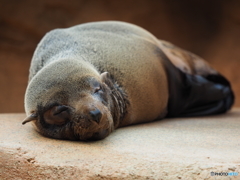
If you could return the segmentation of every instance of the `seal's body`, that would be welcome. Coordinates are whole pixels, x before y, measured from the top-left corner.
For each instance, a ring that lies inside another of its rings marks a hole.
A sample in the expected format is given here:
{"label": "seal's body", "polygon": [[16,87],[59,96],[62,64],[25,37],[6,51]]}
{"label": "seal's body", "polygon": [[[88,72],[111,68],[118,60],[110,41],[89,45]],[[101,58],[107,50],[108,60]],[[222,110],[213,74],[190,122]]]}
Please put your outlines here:
{"label": "seal's body", "polygon": [[[39,44],[35,52],[31,63],[29,81],[25,96],[25,109],[28,116],[23,123],[33,121],[38,131],[45,136],[62,139],[81,140],[88,140],[103,139],[116,128],[127,125],[152,121],[168,116],[173,117],[179,116],[215,114],[225,112],[231,107],[234,98],[229,83],[206,63],[202,59],[167,42],[160,41],[147,31],[134,25],[121,22],[110,21],[102,22],[88,23],[65,29],[57,29],[48,33]],[[206,96],[205,100],[201,97],[202,95]],[[193,95],[199,98],[192,97]]]}

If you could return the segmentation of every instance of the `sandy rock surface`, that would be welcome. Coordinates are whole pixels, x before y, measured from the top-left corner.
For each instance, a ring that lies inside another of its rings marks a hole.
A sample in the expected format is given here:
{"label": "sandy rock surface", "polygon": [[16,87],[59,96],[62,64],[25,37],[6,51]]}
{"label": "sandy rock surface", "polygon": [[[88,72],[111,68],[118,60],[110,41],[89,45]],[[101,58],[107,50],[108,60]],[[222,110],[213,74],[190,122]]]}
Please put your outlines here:
{"label": "sandy rock surface", "polygon": [[[91,142],[76,142],[56,140],[43,137],[36,132],[29,123],[22,127],[21,122],[25,115],[23,114],[1,114],[0,117],[1,124],[0,129],[0,179],[14,180],[19,179],[107,179],[185,179],[240,179],[240,108],[237,108],[226,114],[199,118],[186,118],[166,119],[161,121],[122,128],[118,129],[105,139],[101,141]],[[211,176],[211,172],[215,172],[219,173],[223,172],[232,172],[239,173],[239,176]]]}

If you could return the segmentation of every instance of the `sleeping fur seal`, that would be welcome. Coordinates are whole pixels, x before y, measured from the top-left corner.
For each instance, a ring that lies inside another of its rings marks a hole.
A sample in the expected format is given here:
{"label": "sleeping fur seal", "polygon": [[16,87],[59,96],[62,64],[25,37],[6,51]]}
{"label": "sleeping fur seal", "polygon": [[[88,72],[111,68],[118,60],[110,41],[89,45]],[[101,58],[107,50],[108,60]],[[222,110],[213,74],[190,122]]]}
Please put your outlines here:
{"label": "sleeping fur seal", "polygon": [[58,139],[81,140],[96,140],[105,138],[116,128],[133,124],[148,122],[168,117],[200,116],[223,113],[230,109],[234,100],[234,96],[228,81],[198,56],[179,48],[170,43],[158,39],[144,29],[128,23],[112,21],[87,23],[64,29],[56,29],[46,34],[39,44],[32,59],[30,70],[29,81],[25,96],[25,109],[27,117],[22,124],[32,121],[36,128],[42,135]]}

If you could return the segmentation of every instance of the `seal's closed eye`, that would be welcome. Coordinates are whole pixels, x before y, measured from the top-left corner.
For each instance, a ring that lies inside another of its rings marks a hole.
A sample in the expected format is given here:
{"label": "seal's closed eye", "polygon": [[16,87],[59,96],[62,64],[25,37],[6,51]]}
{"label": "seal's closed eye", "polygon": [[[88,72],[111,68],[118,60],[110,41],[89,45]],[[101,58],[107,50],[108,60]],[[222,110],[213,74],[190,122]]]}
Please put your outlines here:
{"label": "seal's closed eye", "polygon": [[64,112],[65,110],[66,112],[69,108],[67,106],[63,105],[58,105],[60,106],[55,106],[57,107],[53,110],[55,111],[53,115],[56,115]]}
{"label": "seal's closed eye", "polygon": [[59,106],[55,106],[48,110],[44,113],[44,119],[46,123],[56,125],[62,125],[66,123],[66,122],[70,120],[70,115],[69,110],[70,110],[68,106],[62,105],[57,105]]}
{"label": "seal's closed eye", "polygon": [[97,87],[94,91],[94,93],[99,93],[99,91],[103,91],[102,90],[101,86]]}

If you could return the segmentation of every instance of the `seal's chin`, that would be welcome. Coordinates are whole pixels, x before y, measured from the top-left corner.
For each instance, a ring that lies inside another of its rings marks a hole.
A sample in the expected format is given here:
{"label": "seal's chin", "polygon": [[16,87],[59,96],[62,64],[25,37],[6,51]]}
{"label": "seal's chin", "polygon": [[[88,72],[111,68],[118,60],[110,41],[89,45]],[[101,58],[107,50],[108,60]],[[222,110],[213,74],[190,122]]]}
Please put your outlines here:
{"label": "seal's chin", "polygon": [[81,129],[81,132],[79,133],[74,133],[75,135],[75,140],[90,141],[97,140],[101,140],[105,138],[112,132],[111,128],[106,128],[108,129],[102,129],[95,132],[93,132],[89,129]]}
{"label": "seal's chin", "polygon": [[93,134],[91,138],[87,139],[90,140],[101,140],[107,137],[110,133],[109,129],[105,129],[107,130],[102,130],[98,132]]}

